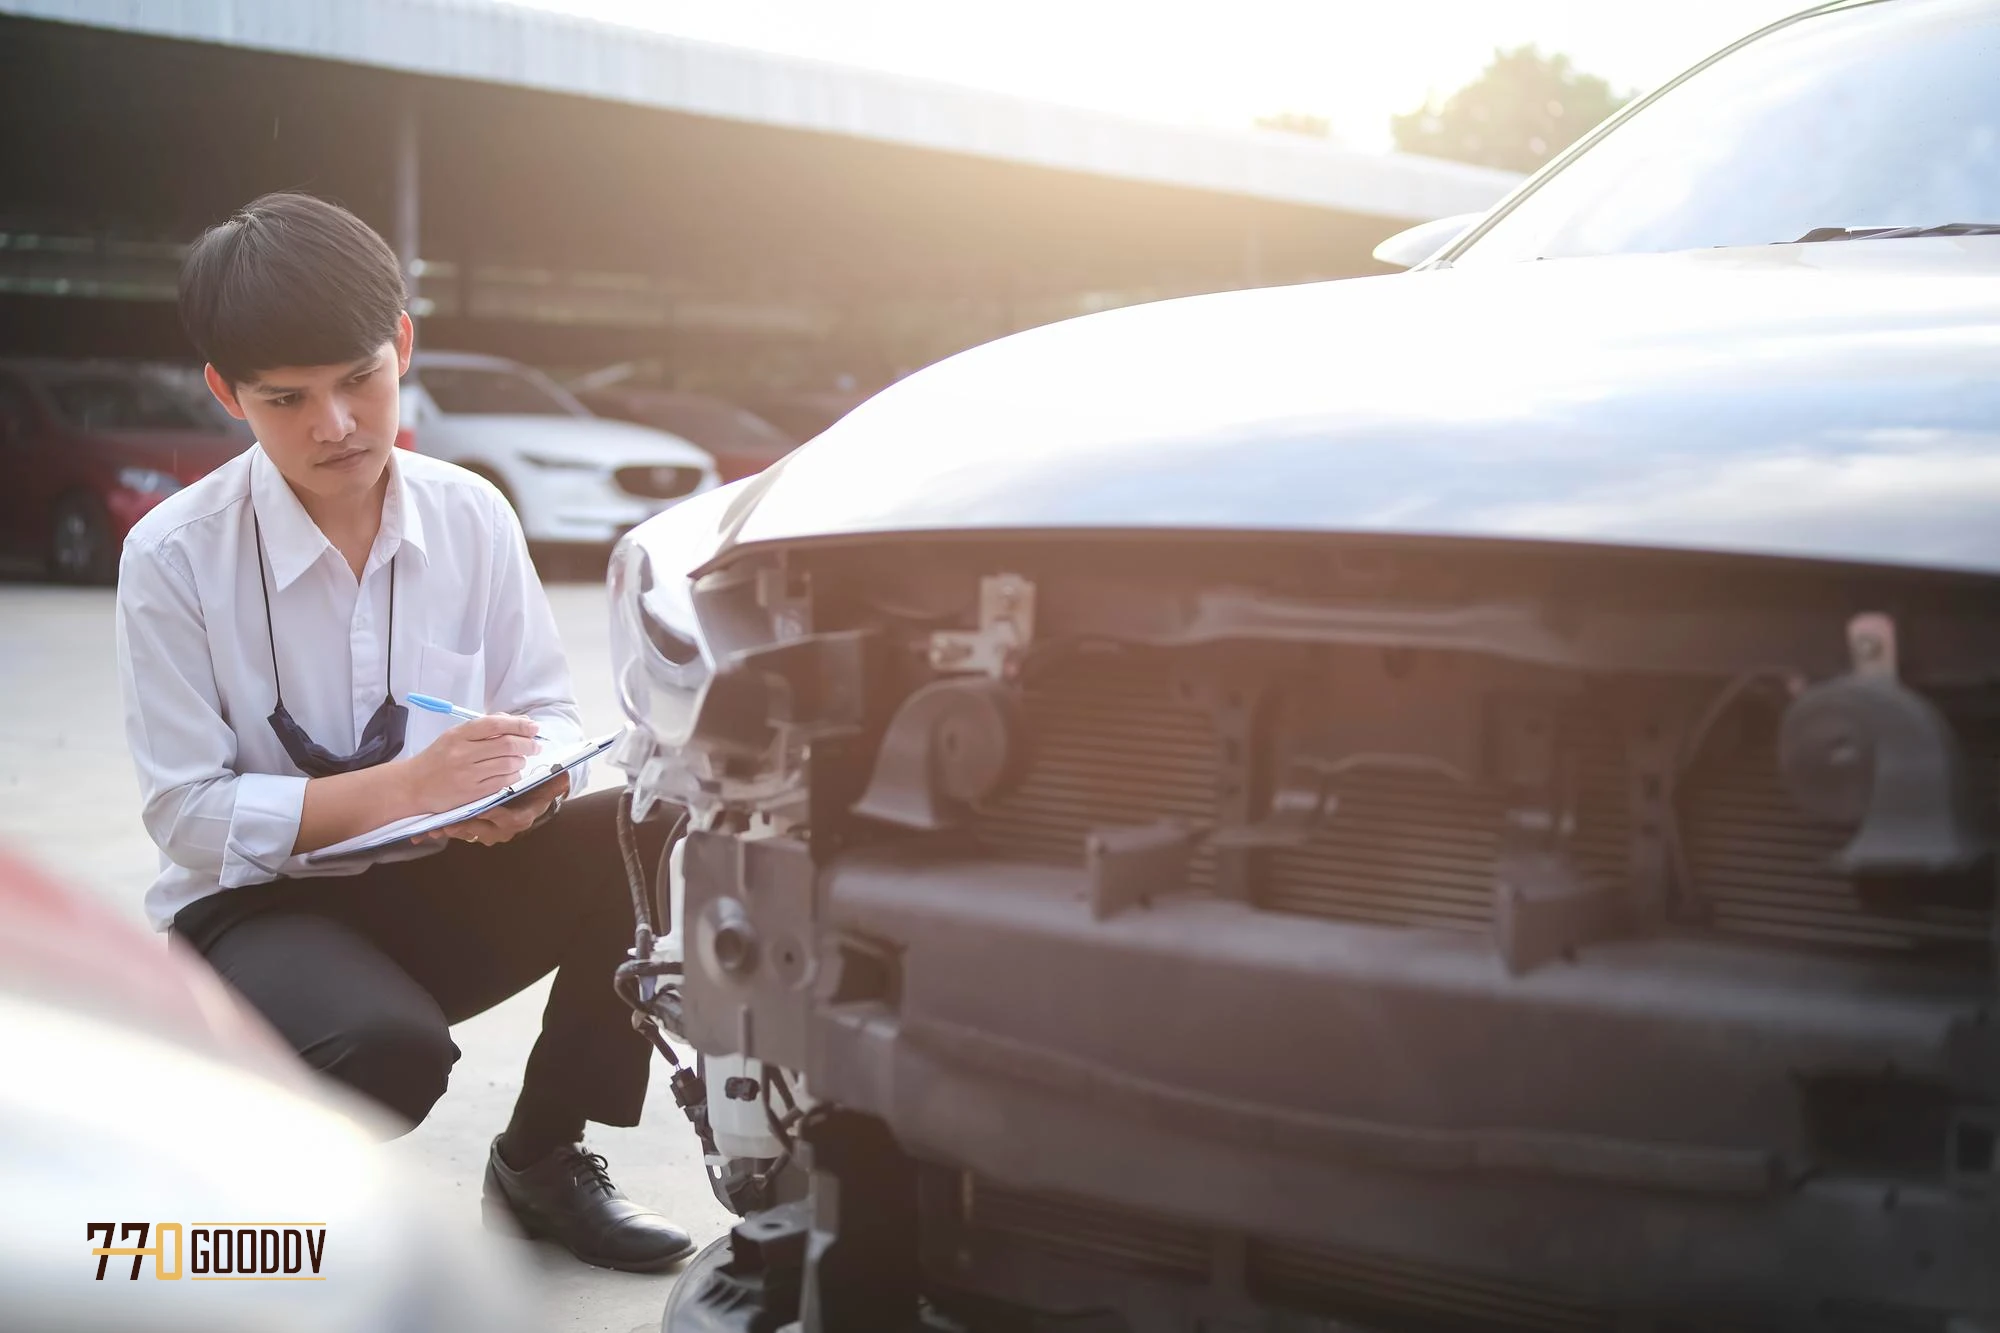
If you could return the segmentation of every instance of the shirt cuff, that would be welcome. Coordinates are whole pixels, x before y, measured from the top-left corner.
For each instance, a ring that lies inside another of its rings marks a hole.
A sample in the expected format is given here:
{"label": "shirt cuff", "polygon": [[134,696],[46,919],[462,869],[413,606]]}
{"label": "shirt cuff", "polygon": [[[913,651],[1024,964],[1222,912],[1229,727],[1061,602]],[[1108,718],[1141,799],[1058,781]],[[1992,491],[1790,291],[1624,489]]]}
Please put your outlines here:
{"label": "shirt cuff", "polygon": [[[580,744],[586,737],[581,725],[566,717],[537,717],[542,729],[538,738],[555,748],[568,749]],[[588,784],[590,765],[586,763],[569,770],[570,776],[570,796],[581,796]]]}
{"label": "shirt cuff", "polygon": [[307,777],[252,773],[240,775],[235,782],[234,802],[219,882],[224,889],[265,882],[278,878],[298,839]]}

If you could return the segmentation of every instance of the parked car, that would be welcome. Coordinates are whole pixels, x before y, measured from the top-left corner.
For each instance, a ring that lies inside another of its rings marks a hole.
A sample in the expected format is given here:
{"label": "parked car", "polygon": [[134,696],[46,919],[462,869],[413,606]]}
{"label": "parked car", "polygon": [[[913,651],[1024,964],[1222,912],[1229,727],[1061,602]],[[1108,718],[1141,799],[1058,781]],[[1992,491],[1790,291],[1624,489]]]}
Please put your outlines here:
{"label": "parked car", "polygon": [[[665,1321],[672,1330],[813,1327],[1478,1330],[1969,1330],[2000,1325],[2000,943],[1994,909],[2000,646],[2000,5],[1993,0],[1849,0],[1768,28],[1654,95],[1529,183],[1423,272],[1122,308],[1014,335],[916,372],[765,473],[640,527],[612,555],[613,670],[631,727],[617,756],[641,814],[686,806],[693,823],[650,918],[660,990],[641,1005],[703,1054],[719,1191],[750,1216],[681,1281]],[[806,1200],[781,1201],[805,1146]]]}
{"label": "parked car", "polygon": [[194,392],[168,368],[137,363],[42,360],[0,360],[0,477],[0,554],[41,562],[50,576],[69,582],[111,582],[125,532],[159,501],[246,448],[251,440],[203,390]]}
{"label": "parked car", "polygon": [[709,395],[647,386],[619,384],[577,391],[578,399],[589,409],[599,415],[649,426],[691,441],[714,458],[722,481],[729,482],[761,471],[795,448],[799,442],[752,412]]}
{"label": "parked car", "polygon": [[321,1080],[190,950],[169,946],[19,861],[0,853],[0,1058],[11,1073],[0,1085],[0,1324],[41,1333],[290,1329],[361,1333],[393,1328],[481,1331],[536,1327],[532,1285],[506,1252],[470,1226],[451,1224],[377,1145],[379,1113]]}
{"label": "parked car", "polygon": [[235,436],[246,446],[255,442],[255,433],[247,421],[232,416],[215,397],[206,384],[203,365],[192,362],[146,363],[142,368],[148,375],[182,397],[194,411],[197,417],[220,433]]}
{"label": "parked car", "polygon": [[798,443],[804,443],[818,436],[868,399],[869,394],[850,388],[826,390],[802,390],[767,393],[749,400],[748,407]]}
{"label": "parked car", "polygon": [[414,448],[468,468],[493,482],[515,508],[530,543],[605,547],[635,524],[719,483],[713,458],[684,439],[630,423],[599,418],[553,381],[531,368],[500,358],[452,352],[417,352],[403,384],[403,419],[414,435]]}

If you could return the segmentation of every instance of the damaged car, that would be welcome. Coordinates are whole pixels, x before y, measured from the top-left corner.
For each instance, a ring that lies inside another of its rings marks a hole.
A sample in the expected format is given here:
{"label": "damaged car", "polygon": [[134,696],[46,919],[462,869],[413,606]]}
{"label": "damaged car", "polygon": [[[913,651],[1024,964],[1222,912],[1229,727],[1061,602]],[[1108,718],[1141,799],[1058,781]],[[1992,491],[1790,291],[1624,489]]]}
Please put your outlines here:
{"label": "damaged car", "polygon": [[674,1090],[706,1144],[717,1193],[745,1219],[676,1286],[667,1330],[1253,1330],[1988,1330],[2000,1326],[2000,1072],[1993,849],[2000,742],[2000,112],[2000,5],[1970,0],[1880,0],[1824,6],[1745,40],[1628,110],[1412,273],[1127,307],[1013,335],[913,374],[759,477],[689,500],[621,541],[609,577],[631,817],[683,824],[661,866],[633,866],[640,942],[620,981],[664,1053],[695,1049]]}

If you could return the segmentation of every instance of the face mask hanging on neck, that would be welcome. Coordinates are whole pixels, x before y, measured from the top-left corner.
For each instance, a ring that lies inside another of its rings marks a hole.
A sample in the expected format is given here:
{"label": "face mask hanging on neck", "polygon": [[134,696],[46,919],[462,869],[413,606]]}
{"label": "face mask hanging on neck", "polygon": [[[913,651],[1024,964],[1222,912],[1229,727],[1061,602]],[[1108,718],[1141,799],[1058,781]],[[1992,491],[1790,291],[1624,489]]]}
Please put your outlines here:
{"label": "face mask hanging on neck", "polygon": [[408,710],[393,699],[393,637],[396,571],[393,556],[389,564],[390,582],[384,699],[369,720],[356,750],[348,756],[336,755],[314,741],[289,712],[282,699],[282,683],[278,667],[260,522],[253,511],[253,518],[277,703],[268,720],[289,758],[307,777],[324,777],[371,768],[396,758],[404,748]]}

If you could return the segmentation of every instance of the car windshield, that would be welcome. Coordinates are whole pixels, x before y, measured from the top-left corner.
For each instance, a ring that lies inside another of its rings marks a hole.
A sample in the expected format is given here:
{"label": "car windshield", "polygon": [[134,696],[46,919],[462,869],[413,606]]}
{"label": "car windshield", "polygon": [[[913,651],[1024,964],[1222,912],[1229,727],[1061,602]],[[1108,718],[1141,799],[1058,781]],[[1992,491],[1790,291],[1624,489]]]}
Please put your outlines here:
{"label": "car windshield", "polygon": [[1880,0],[1800,18],[1739,48],[1670,88],[1544,181],[1451,259],[1454,267],[1537,259],[1792,242],[1822,228],[1914,227],[2000,222],[2000,5],[1990,0]]}
{"label": "car windshield", "polygon": [[134,375],[114,373],[83,373],[50,378],[44,387],[58,414],[74,428],[89,431],[154,430],[214,430],[212,422],[196,412],[181,393],[165,385]]}
{"label": "car windshield", "polygon": [[453,415],[522,415],[577,416],[589,414],[554,385],[520,370],[457,366],[425,366],[418,373],[419,382],[441,412]]}

